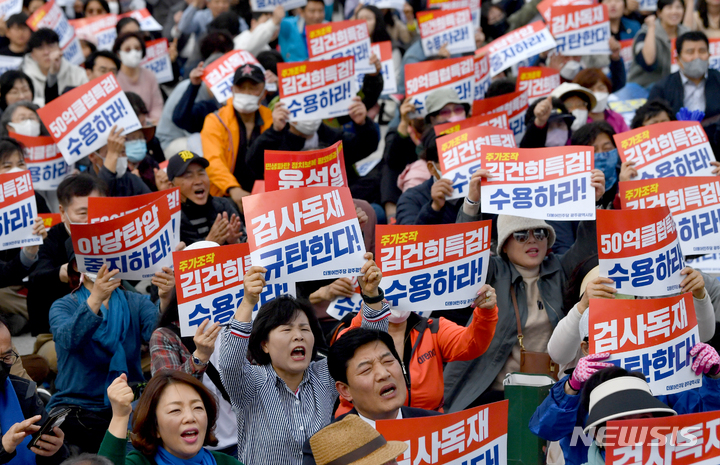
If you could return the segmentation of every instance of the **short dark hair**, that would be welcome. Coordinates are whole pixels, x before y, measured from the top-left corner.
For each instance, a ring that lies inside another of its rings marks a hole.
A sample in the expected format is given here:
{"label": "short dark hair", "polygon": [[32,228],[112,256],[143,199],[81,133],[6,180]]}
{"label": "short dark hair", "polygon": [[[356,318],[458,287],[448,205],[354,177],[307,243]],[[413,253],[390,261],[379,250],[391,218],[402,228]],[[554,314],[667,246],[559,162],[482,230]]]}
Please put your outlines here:
{"label": "short dark hair", "polygon": [[4,162],[6,158],[7,158],[15,153],[19,153],[22,160],[24,160],[24,146],[18,141],[13,138],[7,137],[0,137],[0,165]]}
{"label": "short dark hair", "polygon": [[426,161],[439,162],[439,157],[437,145],[437,136],[433,125],[428,125],[421,136],[420,145],[420,152],[418,155],[418,159]]}
{"label": "short dark hair", "polygon": [[121,18],[117,23],[116,26],[116,31],[117,35],[120,35],[120,32],[125,26],[126,25],[130,23],[135,23],[140,29],[140,23],[134,18],[129,16]]}
{"label": "short dark hair", "polygon": [[[308,0],[308,4],[311,1],[318,2],[322,2],[324,7],[325,4],[323,0]],[[305,8],[303,7],[302,7],[303,9]]]}
{"label": "short dark hair", "polygon": [[[655,11],[659,12],[666,7],[672,5],[676,0],[658,0],[657,5],[657,10]],[[678,1],[682,4],[684,10],[686,7],[684,0],[677,0]]]}
{"label": "short dark hair", "polygon": [[631,129],[636,129],[643,126],[646,121],[658,115],[659,113],[664,112],[668,115],[671,121],[677,120],[669,104],[665,100],[657,98],[659,99],[654,99],[646,103],[636,110],[635,116],[633,118],[631,124]]}
{"label": "short dark hair", "polygon": [[101,179],[88,173],[83,172],[76,175],[69,176],[60,183],[57,189],[57,195],[60,204],[66,207],[71,203],[74,197],[88,197],[93,191],[97,191],[102,196],[108,196],[108,188],[106,183]]}
{"label": "short dark hair", "polygon": [[95,1],[99,3],[102,7],[105,10],[106,14],[110,13],[109,3],[105,0],[85,0],[83,6],[83,14],[85,14],[88,6],[91,2]]}
{"label": "short dark hair", "polygon": [[59,44],[59,37],[57,33],[51,29],[47,28],[41,28],[33,32],[28,42],[27,47],[28,52],[32,52],[36,48],[40,47],[47,44]]}
{"label": "short dark hair", "polygon": [[119,55],[119,52],[123,43],[128,39],[133,37],[137,39],[141,46],[142,53],[142,57],[145,57],[146,51],[146,47],[144,37],[138,32],[129,32],[121,35],[117,37],[112,48],[112,52]]}
{"label": "short dark hair", "polygon": [[276,50],[267,50],[259,53],[256,57],[257,61],[261,64],[264,69],[272,72],[277,75],[277,63],[285,63],[281,53]]}
{"label": "short dark hair", "polygon": [[682,54],[681,53],[683,44],[687,41],[693,42],[697,42],[701,41],[705,43],[709,50],[709,41],[705,33],[701,31],[688,31],[677,38],[676,43],[676,50],[678,55]]}
{"label": "short dark hair", "polygon": [[303,299],[297,299],[288,295],[284,295],[262,305],[254,321],[251,334],[248,343],[248,351],[252,358],[260,365],[267,365],[271,363],[270,355],[263,351],[262,345],[268,338],[270,332],[281,325],[290,324],[300,311],[307,316],[315,341],[312,354],[312,359],[316,358],[319,344],[324,346],[324,337],[313,307]]}
{"label": "short dark hair", "polygon": [[213,31],[206,34],[200,42],[200,54],[204,61],[216,52],[224,54],[234,49],[233,37],[228,34],[227,31]]}
{"label": "short dark hair", "polygon": [[330,348],[328,356],[328,369],[332,378],[337,381],[347,384],[347,370],[349,361],[353,358],[357,350],[364,345],[378,341],[383,343],[390,351],[395,358],[400,362],[400,358],[395,348],[393,338],[386,332],[364,328],[354,328],[341,335],[333,344]]}
{"label": "short dark hair", "polygon": [[148,115],[149,112],[142,98],[137,94],[133,92],[126,92],[125,94],[133,109],[133,110],[137,116],[142,115]]}
{"label": "short dark hair", "polygon": [[199,394],[206,410],[208,421],[203,445],[218,445],[213,432],[217,419],[218,407],[214,395],[196,378],[186,373],[176,370],[163,369],[155,374],[150,380],[144,390],[135,409],[133,417],[133,425],[131,437],[132,445],[145,456],[154,456],[158,447],[162,445],[162,439],[158,436],[157,413],[157,405],[160,398],[167,387],[172,384],[184,384],[190,386]]}
{"label": "short dark hair", "polygon": [[612,379],[627,376],[633,376],[646,381],[645,375],[641,372],[633,371],[627,371],[626,369],[616,366],[612,366],[599,370],[592,375],[585,384],[581,392],[581,404],[584,408],[586,412],[589,412],[590,400],[590,395],[593,390],[601,384]]}
{"label": "short dark hair", "polygon": [[596,138],[601,134],[605,134],[609,136],[614,145],[613,137],[615,132],[611,125],[606,121],[596,121],[585,125],[574,132],[571,138],[571,145],[575,145],[592,146]]}
{"label": "short dark hair", "polygon": [[114,63],[119,71],[121,64],[119,57],[114,53],[110,51],[106,50],[100,50],[92,53],[88,56],[84,64],[86,70],[92,71],[98,57],[103,57],[109,59],[114,62]]}
{"label": "short dark hair", "polygon": [[82,453],[82,454],[75,456],[69,458],[61,463],[61,465],[113,465],[112,461],[106,457],[95,454],[87,453]]}
{"label": "short dark hair", "polygon": [[515,92],[516,87],[516,83],[512,80],[507,78],[503,78],[493,81],[492,81],[485,94],[485,98],[490,98],[511,93]]}
{"label": "short dark hair", "polygon": [[236,12],[228,11],[220,14],[209,23],[207,27],[208,32],[221,31],[229,33],[231,37],[237,36],[240,32],[240,18]]}
{"label": "short dark hair", "polygon": [[7,107],[6,96],[11,91],[14,86],[16,81],[21,79],[26,81],[34,97],[34,86],[30,77],[20,70],[8,70],[0,76],[0,108],[4,111]]}
{"label": "short dark hair", "polygon": [[21,12],[16,14],[12,15],[7,19],[6,24],[7,28],[14,26],[21,26],[25,27],[29,29],[29,27],[26,22],[29,16]]}

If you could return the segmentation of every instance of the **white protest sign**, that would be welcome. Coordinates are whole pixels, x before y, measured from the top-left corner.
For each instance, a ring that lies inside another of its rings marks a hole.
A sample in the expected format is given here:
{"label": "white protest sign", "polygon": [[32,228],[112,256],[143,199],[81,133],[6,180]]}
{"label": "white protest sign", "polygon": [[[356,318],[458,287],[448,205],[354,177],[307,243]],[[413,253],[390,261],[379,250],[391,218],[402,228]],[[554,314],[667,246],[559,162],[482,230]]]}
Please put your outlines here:
{"label": "white protest sign", "polygon": [[493,41],[478,51],[478,53],[484,53],[488,54],[490,58],[491,74],[493,77],[508,68],[526,59],[545,51],[553,49],[557,45],[550,32],[542,21],[537,21],[528,25],[515,30]]}
{"label": "white protest sign", "polygon": [[307,4],[307,0],[250,0],[251,8],[253,12],[272,12],[278,6],[282,6],[287,11],[303,7]]}
{"label": "white protest sign", "polygon": [[329,59],[354,56],[354,68],[356,73],[372,73],[376,72],[375,66],[369,64],[370,54],[370,39],[366,22],[362,20],[351,20],[342,22],[323,23],[306,27],[309,61],[324,61]]}
{"label": "white protest sign", "polygon": [[236,69],[244,65],[249,64],[260,65],[251,53],[243,50],[233,50],[220,57],[205,67],[202,79],[220,104],[225,104],[228,99],[232,97],[232,82]]}
{"label": "white protest sign", "polygon": [[70,173],[70,169],[52,138],[48,136],[40,136],[36,137],[20,135],[10,131],[10,136],[23,144],[24,148],[26,165],[31,174],[34,189],[40,191],[52,191],[56,190],[58,186]]}
{"label": "white protest sign", "polygon": [[[371,44],[371,53],[375,54],[381,63],[381,74],[383,78],[383,86],[382,95],[391,95],[397,93],[396,71],[392,56],[392,43],[389,41],[385,41]],[[362,88],[364,78],[365,74],[356,72],[358,89]]]}
{"label": "white protest sign", "polygon": [[146,53],[144,58],[141,63],[141,67],[149,70],[154,73],[159,84],[170,82],[174,79],[172,64],[168,51],[168,41],[164,38],[146,42]]}
{"label": "white protest sign", "polygon": [[417,20],[420,31],[423,50],[426,56],[436,56],[443,46],[452,54],[460,54],[477,50],[474,34],[474,26],[472,20],[471,12],[469,8],[452,10],[430,10],[417,13]]}
{"label": "white protest sign", "polygon": [[38,215],[35,198],[30,172],[23,171],[21,172],[0,174],[0,250],[4,250],[42,244],[42,237],[32,234],[35,220]]}
{"label": "white protest sign", "polygon": [[610,25],[606,5],[601,4],[588,6],[580,5],[552,6],[551,13],[550,30],[557,43],[557,51],[562,55],[576,56],[583,55],[607,55],[611,53],[609,45],[610,31]]}

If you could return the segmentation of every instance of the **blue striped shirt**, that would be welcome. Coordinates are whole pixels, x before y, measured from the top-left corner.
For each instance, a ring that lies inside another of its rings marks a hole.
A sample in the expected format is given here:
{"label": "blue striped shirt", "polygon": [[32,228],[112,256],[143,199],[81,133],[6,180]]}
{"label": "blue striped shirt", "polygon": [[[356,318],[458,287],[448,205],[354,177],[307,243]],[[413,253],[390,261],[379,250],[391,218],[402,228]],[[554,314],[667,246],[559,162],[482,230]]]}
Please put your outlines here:
{"label": "blue striped shirt", "polygon": [[[295,394],[276,373],[270,364],[261,366],[250,364],[246,357],[252,324],[232,319],[229,327],[223,329],[219,365],[219,369],[223,383],[237,412],[238,448],[238,458],[244,465],[302,465],[302,445],[315,433],[330,423],[337,394],[334,381],[329,373],[326,359],[310,363]],[[377,322],[371,327],[378,330],[390,312],[388,303],[384,303],[382,311],[374,311],[363,305],[364,311]]]}

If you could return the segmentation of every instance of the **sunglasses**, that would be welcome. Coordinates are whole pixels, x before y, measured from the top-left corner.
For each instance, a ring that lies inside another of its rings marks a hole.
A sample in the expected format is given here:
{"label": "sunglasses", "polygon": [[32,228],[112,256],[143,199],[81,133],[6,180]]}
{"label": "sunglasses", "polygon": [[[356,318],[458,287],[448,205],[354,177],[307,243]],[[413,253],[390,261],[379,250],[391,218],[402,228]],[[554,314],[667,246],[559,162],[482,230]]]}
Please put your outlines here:
{"label": "sunglasses", "polygon": [[461,105],[459,105],[452,108],[445,108],[439,111],[439,116],[447,118],[454,114],[463,115],[465,114],[465,107]]}
{"label": "sunglasses", "polygon": [[546,239],[549,237],[549,233],[547,229],[542,228],[538,229],[513,232],[513,236],[516,241],[520,243],[524,243],[528,241],[530,237],[530,232],[532,231],[534,236],[537,241],[541,241]]}

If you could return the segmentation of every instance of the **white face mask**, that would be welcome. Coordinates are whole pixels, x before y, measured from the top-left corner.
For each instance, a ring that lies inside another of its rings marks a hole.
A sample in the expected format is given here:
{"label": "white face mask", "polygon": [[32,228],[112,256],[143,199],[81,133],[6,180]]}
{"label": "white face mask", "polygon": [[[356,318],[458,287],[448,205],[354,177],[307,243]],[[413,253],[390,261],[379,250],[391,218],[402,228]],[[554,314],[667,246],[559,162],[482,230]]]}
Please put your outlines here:
{"label": "white face mask", "polygon": [[596,106],[592,110],[593,113],[600,113],[604,112],[607,108],[609,93],[605,92],[594,92],[597,102]]}
{"label": "white face mask", "polygon": [[572,111],[572,114],[575,118],[574,122],[572,123],[571,130],[576,131],[587,123],[588,113],[588,109],[576,109]]}
{"label": "white face mask", "polygon": [[33,119],[28,119],[18,123],[8,123],[15,133],[26,136],[36,137],[40,135],[40,123]]}
{"label": "white face mask", "polygon": [[124,157],[118,157],[116,165],[116,178],[121,178],[127,171],[128,165],[128,161],[127,157],[123,156]]}
{"label": "white face mask", "polygon": [[568,81],[572,81],[576,76],[579,72],[581,70],[582,66],[580,62],[574,60],[570,60],[564,65],[560,71],[560,74],[562,78]]}
{"label": "white face mask", "polygon": [[6,172],[6,174],[13,173],[15,173],[24,171],[26,171],[18,167],[13,167],[13,168]]}
{"label": "white face mask", "polygon": [[296,130],[305,135],[310,136],[314,134],[318,129],[322,123],[322,120],[313,120],[311,121],[305,121],[291,122],[291,124]]}
{"label": "white face mask", "polygon": [[247,114],[256,112],[259,107],[259,97],[253,95],[238,93],[233,93],[233,105],[236,111]]}
{"label": "white face mask", "polygon": [[97,279],[97,273],[84,273],[84,278],[89,281],[94,283]]}
{"label": "white face mask", "polygon": [[389,322],[394,324],[398,324],[402,323],[407,320],[411,312],[409,311],[403,311],[399,310],[391,309],[391,313],[389,317]]}
{"label": "white face mask", "polygon": [[119,56],[122,64],[130,68],[137,68],[140,64],[142,60],[142,50],[131,50],[129,51],[120,51]]}

